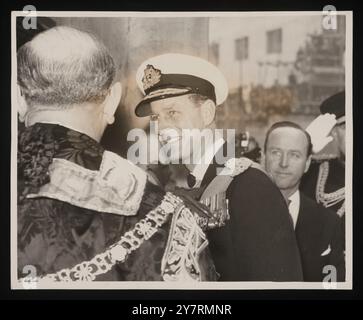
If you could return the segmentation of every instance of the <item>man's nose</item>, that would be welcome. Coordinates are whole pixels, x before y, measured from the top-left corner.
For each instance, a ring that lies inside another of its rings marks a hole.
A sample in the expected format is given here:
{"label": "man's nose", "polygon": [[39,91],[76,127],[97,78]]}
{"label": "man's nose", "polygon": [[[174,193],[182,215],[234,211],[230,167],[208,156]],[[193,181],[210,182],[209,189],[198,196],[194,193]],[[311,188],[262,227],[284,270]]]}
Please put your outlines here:
{"label": "man's nose", "polygon": [[163,119],[162,121],[159,117],[158,122],[158,127],[160,131],[170,128],[170,127]]}
{"label": "man's nose", "polygon": [[284,168],[288,167],[288,155],[285,153],[283,153],[280,159],[280,167]]}

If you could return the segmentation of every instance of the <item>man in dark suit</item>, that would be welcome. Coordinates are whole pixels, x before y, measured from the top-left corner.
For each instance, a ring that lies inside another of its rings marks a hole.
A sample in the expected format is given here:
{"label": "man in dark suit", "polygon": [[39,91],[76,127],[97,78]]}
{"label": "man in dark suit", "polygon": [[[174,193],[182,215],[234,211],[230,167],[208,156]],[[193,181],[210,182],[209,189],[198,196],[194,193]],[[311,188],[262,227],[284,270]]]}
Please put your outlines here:
{"label": "man in dark suit", "polygon": [[299,189],[301,179],[303,175],[309,168],[311,160],[312,145],[310,135],[297,124],[290,122],[280,122],[273,125],[267,132],[265,143],[265,164],[266,170],[271,176],[283,195],[288,205],[291,217],[293,221],[297,240],[300,251],[303,270],[304,281],[322,281],[331,270],[325,266],[334,266],[332,278],[338,281],[344,281],[345,277],[344,244],[342,240],[342,231],[338,215],[334,212],[327,209],[305,196]]}
{"label": "man in dark suit", "polygon": [[230,162],[221,161],[224,147],[229,148],[222,137],[205,144],[204,151],[200,145],[191,143],[187,134],[194,133],[213,128],[216,108],[224,102],[228,93],[227,81],[219,70],[207,61],[191,56],[176,54],[166,54],[146,60],[139,68],[136,77],[140,90],[146,95],[136,107],[135,112],[137,116],[151,116],[151,120],[157,120],[159,127],[159,139],[171,163],[184,163],[189,172],[184,187],[179,191],[203,202],[214,214],[215,219],[211,222],[208,236],[211,252],[221,281],[302,281],[301,262],[293,228],[285,202],[278,189],[264,172],[247,159],[234,159]]}

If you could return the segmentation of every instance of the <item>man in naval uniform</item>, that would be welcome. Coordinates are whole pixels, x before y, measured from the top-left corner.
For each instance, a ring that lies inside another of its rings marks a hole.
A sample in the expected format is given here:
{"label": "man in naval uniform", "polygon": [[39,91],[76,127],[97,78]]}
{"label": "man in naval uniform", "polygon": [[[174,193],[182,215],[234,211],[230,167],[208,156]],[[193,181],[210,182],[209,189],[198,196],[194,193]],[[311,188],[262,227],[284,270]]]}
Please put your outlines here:
{"label": "man in naval uniform", "polygon": [[[114,62],[106,47],[90,34],[64,26],[53,28],[41,33],[20,48],[17,55],[18,97],[19,119],[25,123],[25,130],[19,133],[18,146],[18,160],[17,255],[18,277],[31,281],[36,279],[40,283],[62,281],[175,280],[215,280],[212,259],[204,253],[207,241],[201,226],[206,224],[204,213],[199,217],[200,210],[189,201],[165,192],[148,181],[146,173],[128,161],[111,152],[104,150],[99,142],[107,125],[112,123],[121,95],[121,83],[114,81],[115,71]],[[191,245],[176,235],[181,231],[192,241]]]}
{"label": "man in naval uniform", "polygon": [[[336,212],[341,219],[343,231],[345,228],[345,91],[335,94],[328,98],[321,104],[320,109],[322,115],[315,120],[307,129],[307,131],[311,130],[312,142],[318,145],[314,151],[319,152],[328,143],[334,139],[338,149],[338,156],[332,155],[318,155],[314,156],[309,171],[303,177],[301,183],[301,190],[308,196],[313,199],[318,203]],[[325,139],[321,137],[321,132],[323,127],[330,122],[328,116],[335,118],[332,122],[326,133],[333,135]],[[322,140],[326,142],[318,143]]]}
{"label": "man in naval uniform", "polygon": [[[138,67],[136,78],[139,88],[145,96],[135,109],[136,115],[140,117],[150,116],[152,120],[158,121],[160,141],[164,150],[168,150],[168,159],[174,163],[182,162],[188,170],[187,182],[188,187],[179,190],[182,194],[187,194],[207,205],[217,218],[218,223],[211,224],[208,234],[209,246],[221,281],[302,281],[302,272],[300,258],[293,227],[286,204],[279,190],[265,173],[248,159],[230,159],[222,164],[220,160],[228,146],[222,138],[205,145],[204,149],[196,144],[192,146],[189,139],[185,138],[194,128],[194,133],[214,127],[216,107],[224,102],[228,93],[226,79],[215,66],[204,60],[193,56],[178,54],[165,54],[148,59]],[[229,176],[224,170],[228,168],[232,171]]]}

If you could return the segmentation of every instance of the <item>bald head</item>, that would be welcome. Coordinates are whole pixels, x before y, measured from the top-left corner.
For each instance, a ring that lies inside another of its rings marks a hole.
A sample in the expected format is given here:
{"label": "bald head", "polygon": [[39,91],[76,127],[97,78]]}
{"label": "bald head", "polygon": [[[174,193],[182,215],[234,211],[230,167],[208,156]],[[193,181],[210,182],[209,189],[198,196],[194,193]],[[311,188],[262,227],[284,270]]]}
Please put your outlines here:
{"label": "bald head", "polygon": [[18,82],[22,93],[29,107],[43,105],[64,108],[88,102],[100,102],[104,100],[110,88],[114,78],[115,70],[113,59],[104,45],[91,35],[73,28],[63,26],[59,26],[41,33],[32,40],[21,47],[18,52]]}

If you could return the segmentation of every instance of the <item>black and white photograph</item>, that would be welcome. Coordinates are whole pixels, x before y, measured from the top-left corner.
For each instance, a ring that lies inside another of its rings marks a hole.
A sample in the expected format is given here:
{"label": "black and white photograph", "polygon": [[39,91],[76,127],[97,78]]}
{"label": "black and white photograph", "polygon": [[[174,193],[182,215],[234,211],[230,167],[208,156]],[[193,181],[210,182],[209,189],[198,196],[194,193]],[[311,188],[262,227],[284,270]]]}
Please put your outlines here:
{"label": "black and white photograph", "polygon": [[352,186],[353,147],[352,47],[353,21],[352,11],[339,11],[329,4],[320,11],[192,12],[135,12],[39,11],[30,4],[23,11],[12,11],[11,140],[11,289],[178,289],[209,290],[321,289],[352,290],[353,269]]}

